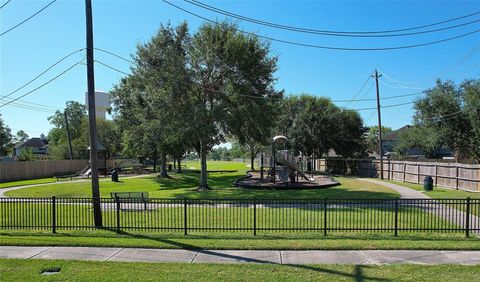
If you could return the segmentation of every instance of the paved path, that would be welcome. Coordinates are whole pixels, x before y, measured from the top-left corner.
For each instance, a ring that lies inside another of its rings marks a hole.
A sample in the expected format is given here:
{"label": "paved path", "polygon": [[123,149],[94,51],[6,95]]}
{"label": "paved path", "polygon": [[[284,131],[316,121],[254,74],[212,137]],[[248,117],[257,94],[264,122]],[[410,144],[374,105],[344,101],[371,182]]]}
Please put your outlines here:
{"label": "paved path", "polygon": [[[447,220],[456,224],[464,228],[466,227],[466,215],[463,211],[441,204],[439,201],[438,204],[432,205],[423,205],[419,202],[418,207],[428,212],[436,215]],[[419,191],[399,185],[382,181],[371,179],[366,179],[358,178],[358,180],[364,181],[384,186],[392,189],[400,193],[400,199],[431,199],[430,197]],[[471,214],[469,217],[469,229],[480,230],[480,217]],[[475,234],[478,237],[480,237],[480,233],[476,231],[471,233]]]}
{"label": "paved path", "polygon": [[333,251],[329,250],[301,251],[266,250],[206,250],[196,251],[190,250],[123,248],[68,247],[33,247],[11,246],[0,246],[0,258],[39,259],[91,260],[96,261],[152,262],[213,263],[262,263],[285,264],[451,264],[480,265],[480,251],[437,251],[415,250],[375,250]]}
{"label": "paved path", "polygon": [[400,194],[400,198],[405,199],[411,198],[422,199],[429,199],[430,197],[419,191],[411,189],[407,187],[387,182],[372,179],[360,178],[356,178],[357,180],[364,181],[372,183],[386,187],[392,189],[396,191]]}
{"label": "paved path", "polygon": [[[53,185],[69,183],[87,182],[92,180],[89,178],[86,179],[82,179],[67,181],[61,181],[45,183],[37,184],[26,185],[20,186],[16,186],[5,188],[0,188],[0,198],[7,198],[9,197],[3,194],[8,191],[26,188],[42,186],[49,185]],[[126,176],[121,177],[121,179],[137,178],[149,176],[148,174],[142,174],[144,175]],[[110,180],[110,178],[101,178],[100,181],[106,181]]]}

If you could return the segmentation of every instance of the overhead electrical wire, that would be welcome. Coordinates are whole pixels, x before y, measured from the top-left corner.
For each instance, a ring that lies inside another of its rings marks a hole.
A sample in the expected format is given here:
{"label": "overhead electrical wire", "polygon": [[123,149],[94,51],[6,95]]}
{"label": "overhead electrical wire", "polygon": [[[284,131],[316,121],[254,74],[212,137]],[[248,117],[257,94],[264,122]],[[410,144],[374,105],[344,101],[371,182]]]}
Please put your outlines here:
{"label": "overhead electrical wire", "polygon": [[[405,49],[414,48],[442,43],[468,36],[476,33],[480,32],[480,29],[479,29],[455,36],[434,41],[427,42],[409,45],[394,46],[386,47],[362,48],[339,47],[335,46],[319,45],[299,42],[275,38],[269,36],[261,35],[246,31],[236,28],[237,31],[243,33],[247,35],[254,36],[268,40],[296,46],[307,47],[311,48],[331,50],[344,51],[387,51]],[[161,0],[165,3],[189,14],[209,22],[213,24],[218,25],[219,23],[215,21],[185,9],[166,0]]]}
{"label": "overhead electrical wire", "polygon": [[70,53],[65,56],[50,66],[38,75],[26,83],[19,87],[13,91],[5,95],[0,97],[0,101],[6,98],[7,98],[17,92],[30,84],[42,76],[51,69],[57,65],[71,56],[75,54],[84,50],[86,49],[84,48],[77,50]]}
{"label": "overhead electrical wire", "polygon": [[7,0],[5,3],[0,6],[0,10],[1,9],[8,4],[11,0]]}
{"label": "overhead electrical wire", "polygon": [[433,23],[425,25],[413,27],[397,29],[390,30],[368,31],[342,31],[328,30],[316,29],[304,28],[286,25],[278,24],[246,17],[223,10],[206,4],[199,1],[192,0],[190,1],[184,1],[196,5],[201,5],[217,11],[221,11],[229,15],[235,15],[244,19],[248,19],[254,21],[260,22],[265,24],[269,24],[284,28],[289,28],[301,30],[306,31],[318,32],[322,32],[336,34],[375,34],[390,33],[408,31],[413,30],[422,29],[443,24],[474,16],[480,14],[480,11],[465,15]]}
{"label": "overhead electrical wire", "polygon": [[126,58],[115,53],[104,49],[99,48],[95,48],[93,49],[104,53],[109,54],[118,58],[127,62],[135,65],[136,63],[133,61]]}
{"label": "overhead electrical wire", "polygon": [[[235,95],[241,96],[258,99],[266,99],[274,101],[281,101],[284,99],[278,98],[260,96],[256,96],[245,94],[235,93]],[[419,95],[423,93],[421,92],[417,92],[419,93],[413,93],[401,95],[386,97],[380,99],[382,100],[391,99],[410,96]],[[391,105],[381,106],[381,108],[387,108],[401,106],[409,104],[413,104],[415,102],[411,102],[395,104]],[[339,101],[332,100],[331,102],[335,103],[338,102],[361,101],[366,101],[377,100],[375,99],[359,99],[357,100],[337,100]],[[95,61],[113,70],[126,75],[130,75],[127,73],[122,71],[103,63],[99,61]],[[377,109],[376,107],[371,107],[371,108],[349,109],[347,110],[357,110],[357,111]],[[207,90],[219,93],[226,94],[230,94],[220,90],[208,89]],[[365,87],[363,86],[362,86],[361,90]]]}
{"label": "overhead electrical wire", "polygon": [[12,100],[1,105],[0,104],[0,108],[10,104],[32,93],[43,87],[48,84],[57,79],[72,69],[76,66],[81,64],[84,60],[83,58],[82,60],[74,64],[56,76],[44,83],[32,90],[20,96],[13,99]]}
{"label": "overhead electrical wire", "polygon": [[100,64],[106,67],[118,72],[128,76],[131,75],[118,69],[113,67],[98,60],[94,60],[95,62]]}
{"label": "overhead electrical wire", "polygon": [[22,21],[14,26],[5,31],[1,33],[0,32],[0,37],[11,31],[20,26],[37,15],[39,14],[55,2],[58,0],[53,0],[41,9],[39,10],[35,13]]}
{"label": "overhead electrical wire", "polygon": [[395,79],[388,75],[383,71],[381,71],[383,76],[388,80],[393,83],[399,85],[399,84],[408,85],[412,85],[419,84],[425,81],[433,79],[437,76],[438,77],[446,73],[451,73],[455,71],[460,67],[466,62],[480,50],[480,44],[479,44],[462,57],[459,61],[440,72],[436,75],[426,77],[425,78],[414,81],[408,82],[410,81],[403,81]]}
{"label": "overhead electrical wire", "polygon": [[[287,25],[283,25],[251,18],[230,12],[205,4],[198,1],[184,0],[186,2],[201,8],[217,13],[230,17],[260,25],[278,29],[296,32],[320,35],[328,36],[345,37],[377,38],[380,37],[392,37],[409,36],[418,35],[437,32],[461,27],[480,22],[480,18],[475,20],[451,26],[428,30],[405,33],[391,34],[372,34],[373,32],[364,32],[360,33],[356,32],[343,32],[325,31],[296,27]],[[480,13],[478,12],[473,14],[467,15],[468,16],[472,16]]]}

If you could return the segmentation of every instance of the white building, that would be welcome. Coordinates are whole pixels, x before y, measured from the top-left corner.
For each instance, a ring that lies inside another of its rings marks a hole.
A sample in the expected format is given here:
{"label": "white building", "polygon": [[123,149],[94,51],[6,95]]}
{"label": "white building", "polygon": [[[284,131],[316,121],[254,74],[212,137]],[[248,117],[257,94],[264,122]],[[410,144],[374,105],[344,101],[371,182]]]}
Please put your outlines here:
{"label": "white building", "polygon": [[[95,105],[96,113],[96,118],[105,120],[106,118],[107,109],[110,108],[110,94],[107,92],[99,91],[95,91],[95,101],[96,107]],[[85,95],[85,104],[88,110],[88,92],[86,92]]]}

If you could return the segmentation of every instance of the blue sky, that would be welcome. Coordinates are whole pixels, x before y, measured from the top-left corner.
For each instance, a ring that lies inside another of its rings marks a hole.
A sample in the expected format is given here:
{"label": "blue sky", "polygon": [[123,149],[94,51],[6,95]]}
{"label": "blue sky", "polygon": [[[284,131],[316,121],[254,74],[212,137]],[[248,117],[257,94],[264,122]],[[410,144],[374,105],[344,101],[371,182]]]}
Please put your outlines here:
{"label": "blue sky", "polygon": [[[431,46],[393,51],[335,51],[309,48],[271,42],[272,53],[279,56],[278,81],[276,87],[292,95],[303,93],[330,97],[333,101],[356,98],[375,98],[372,78],[360,94],[355,95],[376,67],[386,76],[381,77],[380,92],[382,97],[415,93],[433,85],[435,78],[461,80],[480,76],[480,51],[472,54],[472,50],[480,45],[480,32],[463,38]],[[243,15],[267,21],[309,28],[335,30],[382,30],[418,26],[480,11],[480,1],[424,1],[371,1],[204,1],[210,5]],[[43,12],[20,27],[0,37],[0,96],[6,95],[34,77],[65,55],[85,47],[85,28],[84,1],[58,0]],[[136,44],[146,42],[156,31],[161,23],[177,23],[187,20],[193,32],[201,25],[201,20],[176,9],[159,0],[145,1],[97,1],[93,1],[95,47],[102,48],[126,57],[135,52]],[[68,100],[84,101],[84,94],[86,90],[86,66],[78,65],[58,79],[21,100],[50,106],[41,112],[10,106],[0,107],[2,117],[13,132],[23,129],[31,136],[46,134],[51,126],[47,119],[51,110],[63,108]],[[274,29],[240,21],[236,21],[242,29],[271,37],[310,44],[366,48],[405,45],[438,40],[480,29],[479,23],[441,32],[416,36],[385,38],[341,38],[297,33]],[[13,0],[0,10],[0,32],[4,31],[48,4],[51,0],[31,1]],[[386,108],[382,111],[382,123],[395,129],[411,122],[413,112],[410,104],[398,107]],[[55,67],[39,79],[10,97],[15,98],[42,84],[81,60],[84,53],[79,52]],[[96,89],[108,91],[123,75],[97,63],[95,67]],[[95,58],[124,72],[129,72],[129,64],[110,55],[96,52]],[[204,10],[182,1],[174,1],[177,5],[211,19],[225,19],[220,15]],[[366,110],[360,112],[367,126],[377,123],[375,110]],[[350,108],[367,108],[375,106],[375,101],[336,104]],[[412,101],[416,96],[381,101],[383,106]],[[452,24],[480,19],[479,15]],[[400,83],[394,80],[417,83],[408,84]]]}

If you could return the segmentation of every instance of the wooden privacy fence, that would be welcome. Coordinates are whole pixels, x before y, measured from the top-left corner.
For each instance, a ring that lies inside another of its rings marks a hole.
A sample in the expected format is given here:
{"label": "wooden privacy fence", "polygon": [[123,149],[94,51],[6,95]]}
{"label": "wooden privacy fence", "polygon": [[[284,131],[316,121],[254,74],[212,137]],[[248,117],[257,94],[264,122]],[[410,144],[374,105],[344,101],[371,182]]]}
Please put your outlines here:
{"label": "wooden privacy fence", "polygon": [[[425,162],[400,161],[390,160],[384,160],[383,165],[383,171],[384,179],[395,180],[412,183],[423,184],[425,176],[431,176],[434,181],[434,185],[444,187],[476,192],[480,192],[480,165],[463,164],[459,163]],[[380,177],[380,160],[362,159],[336,159],[321,159],[317,160],[317,170],[323,172],[327,172],[339,174],[345,174],[356,175],[366,177]]]}
{"label": "wooden privacy fence", "polygon": [[57,174],[67,174],[77,172],[86,166],[88,162],[87,160],[37,160],[35,161],[22,161],[0,162],[0,183],[5,182],[19,180],[42,178],[47,177],[51,177]]}

